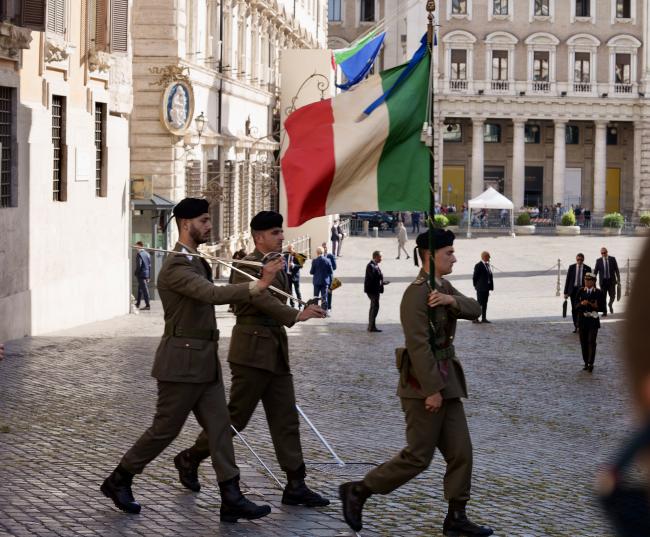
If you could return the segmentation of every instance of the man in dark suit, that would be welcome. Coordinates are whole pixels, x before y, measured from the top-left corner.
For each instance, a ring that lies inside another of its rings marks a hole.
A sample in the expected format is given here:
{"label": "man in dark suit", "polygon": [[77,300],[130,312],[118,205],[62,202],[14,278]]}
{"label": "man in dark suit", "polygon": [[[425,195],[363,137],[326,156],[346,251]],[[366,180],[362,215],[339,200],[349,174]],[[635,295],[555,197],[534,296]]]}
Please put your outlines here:
{"label": "man in dark suit", "polygon": [[[158,287],[164,311],[165,327],[162,339],[156,353],[152,375],[158,382],[158,399],[153,423],[122,458],[118,466],[101,486],[102,493],[112,499],[117,508],[129,513],[139,513],[142,506],[134,500],[131,486],[134,475],[139,474],[177,437],[191,411],[206,431],[212,463],[217,475],[221,496],[220,517],[222,521],[235,522],[240,518],[256,519],[270,514],[270,507],[257,505],[244,497],[239,488],[239,470],[236,464],[223,380],[217,352],[219,335],[213,305],[234,303],[241,305],[255,298],[273,300],[266,290],[284,266],[281,258],[266,264],[260,280],[256,282],[243,282],[236,285],[214,286],[210,265],[197,253],[197,247],[209,239],[212,228],[208,202],[202,199],[185,198],[173,209],[179,231],[179,240],[174,250],[180,254],[167,256],[159,275]],[[179,468],[179,461],[177,457],[174,461]]]}
{"label": "man in dark suit", "polygon": [[574,333],[578,332],[578,315],[576,309],[578,293],[584,285],[585,274],[591,272],[591,267],[584,264],[584,256],[581,252],[576,255],[576,263],[569,266],[565,283],[564,292],[564,299],[570,298],[572,311],[572,315],[574,327]]}
{"label": "man in dark suit", "polygon": [[376,318],[378,314],[380,294],[384,293],[384,286],[390,282],[384,281],[382,272],[379,266],[382,260],[382,253],[379,251],[374,251],[372,255],[372,260],[367,264],[364,282],[364,291],[368,296],[370,300],[369,321],[367,330],[370,332],[382,332],[376,326]]}
{"label": "man in dark suit", "polygon": [[331,262],[326,256],[322,247],[318,247],[316,252],[318,256],[312,261],[310,273],[313,277],[314,296],[321,297],[322,308],[326,311],[329,309],[328,298],[328,292],[332,281],[333,273],[333,268]]}
{"label": "man in dark suit", "polygon": [[341,238],[339,234],[339,227],[338,220],[335,220],[332,225],[330,229],[330,238],[332,245],[332,255],[334,256],[338,255],[339,242]]}
{"label": "man in dark suit", "polygon": [[138,281],[138,286],[137,297],[135,305],[136,309],[140,307],[141,300],[144,299],[145,305],[142,309],[145,310],[150,310],[150,297],[148,288],[148,284],[150,280],[151,264],[151,259],[149,253],[143,249],[144,245],[142,241],[137,241],[136,244],[137,247],[135,275]]}
{"label": "man in dark suit", "polygon": [[583,369],[592,373],[594,365],[596,349],[596,341],[600,323],[597,312],[604,308],[605,296],[603,292],[595,287],[596,276],[591,273],[585,273],[585,287],[581,288],[577,297],[578,302],[577,307],[579,318],[579,324],[580,340],[584,365]]}
{"label": "man in dark suit", "polygon": [[[594,275],[598,277],[600,288],[605,296],[609,295],[609,300],[608,304],[610,312],[613,314],[613,304],[616,298],[617,291],[616,289],[620,282],[620,274],[618,265],[616,260],[613,256],[609,256],[607,248],[602,247],[600,252],[601,256],[595,263]],[[607,316],[607,309],[603,307],[603,316]]]}
{"label": "man in dark suit", "polygon": [[[336,257],[332,253],[328,253],[327,243],[323,241],[322,246],[324,252],[324,256],[329,260],[332,266],[332,272],[336,271],[337,269]],[[331,312],[332,306],[332,297],[331,280],[328,287],[327,294],[327,307],[329,312]],[[339,243],[339,249],[340,247],[340,241]]]}
{"label": "man in dark suit", "polygon": [[[486,317],[487,307],[490,291],[494,291],[493,276],[490,264],[490,252],[484,251],[481,255],[481,261],[475,265],[473,275],[473,284],[477,293],[477,300],[482,308],[482,323],[490,323]],[[479,323],[478,318],[473,321]]]}

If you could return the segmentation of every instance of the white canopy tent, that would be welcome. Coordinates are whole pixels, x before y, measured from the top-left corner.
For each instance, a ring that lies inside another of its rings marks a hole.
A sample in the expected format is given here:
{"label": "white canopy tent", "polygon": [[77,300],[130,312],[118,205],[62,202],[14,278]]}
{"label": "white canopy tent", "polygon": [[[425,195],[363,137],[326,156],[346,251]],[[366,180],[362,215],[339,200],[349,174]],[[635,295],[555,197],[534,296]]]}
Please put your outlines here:
{"label": "white canopy tent", "polygon": [[468,202],[468,210],[467,237],[471,238],[472,209],[505,209],[510,211],[511,232],[514,237],[514,203],[511,201],[492,187],[490,187],[481,194]]}

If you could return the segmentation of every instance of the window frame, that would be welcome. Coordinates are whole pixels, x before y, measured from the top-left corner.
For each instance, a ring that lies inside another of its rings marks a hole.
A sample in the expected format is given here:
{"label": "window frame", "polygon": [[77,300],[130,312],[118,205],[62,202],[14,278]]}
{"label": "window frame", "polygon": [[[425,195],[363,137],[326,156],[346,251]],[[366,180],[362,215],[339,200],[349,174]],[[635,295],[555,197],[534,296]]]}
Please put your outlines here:
{"label": "window frame", "polygon": [[551,23],[555,21],[555,0],[548,0],[549,11],[549,15],[536,15],[536,0],[529,0],[529,22],[537,21],[542,22],[546,21]]}
{"label": "window frame", "polygon": [[[500,144],[502,140],[502,126],[498,123],[485,122],[483,130],[483,143],[493,143]],[[487,132],[490,127],[495,127],[495,133],[490,134]],[[488,139],[488,136],[492,136],[496,134],[496,140]]]}
{"label": "window frame", "polygon": [[[580,145],[580,127],[577,125],[567,124],[565,128],[565,145]],[[575,142],[570,140],[574,139],[569,136],[569,132],[576,132],[577,134]]]}
{"label": "window frame", "polygon": [[[583,33],[572,36],[567,42],[567,47],[569,56],[568,61],[568,68],[569,94],[575,96],[593,96],[597,95],[598,89],[597,79],[598,53],[601,42],[593,35]],[[590,58],[590,80],[588,83],[584,82],[577,82],[575,79],[575,57],[577,53],[588,53]],[[581,85],[584,84],[590,84],[589,91],[576,91],[576,85]]]}
{"label": "window frame", "polygon": [[[95,196],[98,198],[104,198],[108,196],[108,186],[107,181],[108,177],[107,170],[107,133],[108,107],[107,103],[101,102],[95,102],[94,107],[95,157]],[[98,110],[100,113],[100,119],[98,122]],[[98,123],[100,123],[99,130],[98,130]]]}
{"label": "window frame", "polygon": [[[611,0],[611,19],[612,24],[636,24],[637,16],[637,9],[636,4],[638,3],[634,0]],[[617,17],[617,7],[619,1],[628,1],[630,10],[630,17]]]}
{"label": "window frame", "polygon": [[[454,123],[448,123],[445,125],[443,125],[443,143],[463,143],[464,133],[463,124],[458,122]],[[447,139],[446,136],[449,136],[453,134],[455,139]],[[453,127],[451,131],[449,131],[449,127]],[[456,132],[459,134],[456,136]]]}
{"label": "window frame", "polygon": [[[541,144],[542,136],[542,128],[540,124],[536,123],[526,123],[524,126],[524,144],[537,145]],[[530,137],[532,132],[532,138]]]}
{"label": "window frame", "polygon": [[[638,54],[642,44],[637,38],[629,35],[617,35],[610,39],[607,44],[609,51],[609,84],[611,94],[620,97],[636,97],[639,85],[638,74]],[[630,84],[620,84],[616,82],[616,56],[619,54],[628,54],[630,57]]]}
{"label": "window frame", "polygon": [[[442,36],[442,41],[444,48],[444,78],[445,76],[444,85],[445,90],[454,93],[473,93],[474,79],[474,44],[476,41],[476,37],[470,33],[463,30],[456,30]],[[466,84],[453,83],[451,76],[451,56],[453,50],[466,50],[467,74]]]}
{"label": "window frame", "polygon": [[446,18],[448,21],[454,19],[465,20],[472,21],[473,4],[473,0],[466,0],[466,13],[453,13],[452,4],[453,0],[447,0],[446,5]]}
{"label": "window frame", "polygon": [[[356,4],[357,14],[357,18],[356,16],[358,26],[371,25],[375,24],[377,22],[379,13],[379,6],[377,0],[360,0],[354,4]],[[362,8],[366,1],[372,2],[374,13],[373,11],[374,18],[371,20],[362,20],[363,9]]]}
{"label": "window frame", "polygon": [[[340,24],[343,22],[342,3],[343,0],[328,0],[328,23]],[[330,18],[330,4],[331,2],[333,6],[334,5],[338,2],[339,13],[339,17],[338,19],[334,19]]]}
{"label": "window frame", "polygon": [[[550,94],[556,92],[557,74],[557,48],[560,43],[559,39],[555,36],[549,33],[543,32],[536,32],[528,37],[525,41],[527,47],[528,61],[527,70],[528,92],[539,94]],[[534,79],[534,57],[536,52],[546,52],[549,56],[549,80],[546,82],[536,82]]]}
{"label": "window frame", "polygon": [[[52,146],[52,187],[52,201],[57,202],[67,202],[67,152],[66,136],[67,118],[67,96],[58,94],[52,94],[51,99],[50,112],[52,132],[51,138]],[[54,137],[55,129],[59,129],[59,137]],[[55,125],[55,117],[60,119],[59,125]],[[60,109],[60,115],[55,116],[55,110]],[[57,149],[59,150],[57,159]],[[57,179],[57,170],[59,174]],[[58,99],[61,100],[59,105]],[[56,165],[58,162],[58,169]]]}
{"label": "window frame", "polygon": [[[596,24],[597,0],[571,0],[571,10],[570,21],[571,23],[582,22],[588,22],[592,24]],[[577,1],[589,1],[589,10],[590,14],[587,16],[582,16],[577,14]]]}
{"label": "window frame", "polygon": [[496,0],[489,0],[488,11],[488,21],[496,20],[501,21],[507,20],[512,22],[514,19],[515,0],[499,0],[502,2],[507,1],[508,14],[494,14],[494,8]]}
{"label": "window frame", "polygon": [[[7,208],[13,208],[18,206],[18,199],[17,168],[18,164],[17,139],[17,109],[18,89],[14,86],[2,86],[2,89],[7,90],[8,97],[3,99],[9,101],[9,110],[7,111],[9,118],[9,132],[2,136],[6,138],[8,143],[4,144],[0,143],[0,168],[2,175],[8,173],[8,179],[3,183],[0,175],[0,210]],[[8,168],[6,171],[4,165],[5,159],[1,158],[8,153]],[[1,193],[3,185],[8,192],[3,197]]]}

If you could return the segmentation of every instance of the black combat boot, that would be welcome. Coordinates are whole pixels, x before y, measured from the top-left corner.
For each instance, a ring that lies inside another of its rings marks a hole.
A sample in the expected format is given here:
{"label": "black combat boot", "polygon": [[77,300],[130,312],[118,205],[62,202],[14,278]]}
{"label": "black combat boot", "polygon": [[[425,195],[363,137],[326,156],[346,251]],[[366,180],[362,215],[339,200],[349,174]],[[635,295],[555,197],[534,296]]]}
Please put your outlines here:
{"label": "black combat boot", "polygon": [[282,498],[282,503],[288,505],[303,505],[307,507],[323,507],[329,505],[330,501],[308,488],[305,482],[306,471],[304,463],[295,471],[287,472],[287,484],[284,490]]}
{"label": "black combat boot", "polygon": [[339,486],[339,496],[342,503],[344,518],[353,531],[358,532],[362,530],[362,512],[365,501],[371,496],[372,492],[361,480],[354,482],[348,482]]}
{"label": "black combat boot", "polygon": [[480,526],[470,521],[467,517],[465,507],[467,502],[463,501],[451,501],[449,504],[449,510],[443,525],[443,535],[447,537],[486,537],[493,534],[493,530],[485,526]]}
{"label": "black combat boot", "polygon": [[100,489],[105,496],[112,499],[116,507],[125,512],[134,514],[138,514],[141,510],[140,504],[135,501],[131,488],[133,475],[120,465],[119,465],[106,480],[101,485]]}
{"label": "black combat boot", "polygon": [[200,492],[201,486],[198,477],[198,469],[201,462],[206,456],[191,448],[178,453],[174,459],[174,464],[179,473],[179,480],[185,487],[194,492]]}
{"label": "black combat boot", "polygon": [[241,519],[245,519],[249,520],[261,518],[267,515],[272,511],[269,505],[258,505],[249,500],[241,493],[239,485],[239,475],[229,480],[223,482],[219,482],[219,486],[221,494],[221,498],[220,517],[221,521],[234,523]]}

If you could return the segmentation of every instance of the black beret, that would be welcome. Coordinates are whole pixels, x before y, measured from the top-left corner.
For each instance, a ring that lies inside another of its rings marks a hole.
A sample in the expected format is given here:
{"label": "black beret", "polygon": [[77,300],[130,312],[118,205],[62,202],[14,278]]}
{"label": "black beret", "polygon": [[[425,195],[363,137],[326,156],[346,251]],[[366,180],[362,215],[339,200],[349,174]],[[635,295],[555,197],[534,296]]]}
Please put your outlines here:
{"label": "black beret", "polygon": [[[433,228],[433,237],[434,249],[440,249],[445,247],[452,246],[455,238],[455,236],[453,232],[449,230],[445,230],[437,228]],[[427,231],[417,236],[416,241],[417,248],[429,250],[429,232]]]}
{"label": "black beret", "polygon": [[261,211],[254,216],[251,221],[250,224],[251,229],[255,231],[262,231],[283,226],[283,217],[281,214],[274,211]]}
{"label": "black beret", "polygon": [[209,212],[209,203],[206,199],[192,198],[184,198],[174,207],[173,212],[174,217],[182,219],[191,219],[196,218],[204,214]]}

